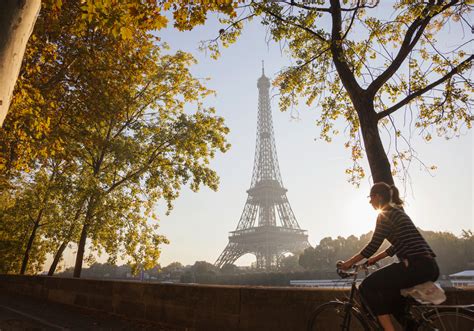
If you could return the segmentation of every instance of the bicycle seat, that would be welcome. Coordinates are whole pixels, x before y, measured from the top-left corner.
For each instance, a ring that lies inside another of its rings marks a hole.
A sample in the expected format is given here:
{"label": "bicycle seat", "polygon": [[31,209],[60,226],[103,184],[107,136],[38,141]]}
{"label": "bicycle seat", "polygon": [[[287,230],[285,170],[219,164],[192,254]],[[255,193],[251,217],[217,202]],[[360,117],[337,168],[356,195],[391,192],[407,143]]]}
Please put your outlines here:
{"label": "bicycle seat", "polygon": [[430,281],[423,283],[410,288],[400,290],[401,295],[406,297],[409,296],[417,301],[422,304],[436,304],[434,305],[440,304],[446,300],[446,296],[443,289],[438,285]]}

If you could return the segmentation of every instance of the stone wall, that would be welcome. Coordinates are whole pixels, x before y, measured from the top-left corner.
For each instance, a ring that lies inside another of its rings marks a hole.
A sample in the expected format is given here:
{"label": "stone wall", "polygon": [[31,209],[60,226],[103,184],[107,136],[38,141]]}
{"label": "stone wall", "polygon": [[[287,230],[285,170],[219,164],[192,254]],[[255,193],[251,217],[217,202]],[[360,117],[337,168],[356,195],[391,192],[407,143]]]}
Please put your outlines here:
{"label": "stone wall", "polygon": [[[132,319],[158,322],[163,325],[168,325],[178,329],[189,330],[286,330],[304,330],[312,310],[319,305],[330,300],[343,297],[348,292],[344,290],[305,288],[193,285],[181,284],[167,284],[64,278],[35,276],[0,275],[0,293],[5,292],[29,296],[74,306],[83,309],[93,310],[123,316]],[[453,290],[447,291],[449,303],[465,304],[474,302],[474,290]],[[331,327],[323,327],[324,331]]]}

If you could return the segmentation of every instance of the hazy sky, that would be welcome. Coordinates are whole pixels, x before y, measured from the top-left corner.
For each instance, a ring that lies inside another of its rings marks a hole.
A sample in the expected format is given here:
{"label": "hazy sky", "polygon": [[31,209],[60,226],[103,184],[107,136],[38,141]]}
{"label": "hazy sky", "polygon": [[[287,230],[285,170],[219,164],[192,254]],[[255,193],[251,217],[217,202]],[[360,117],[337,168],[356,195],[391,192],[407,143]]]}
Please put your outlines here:
{"label": "hazy sky", "polygon": [[[210,19],[206,25],[184,33],[171,29],[158,33],[163,41],[169,42],[172,50],[184,50],[193,54],[200,63],[191,69],[197,77],[211,77],[206,86],[217,91],[217,97],[207,98],[207,104],[216,107],[219,115],[224,117],[227,125],[231,131],[228,138],[233,147],[226,153],[217,155],[212,165],[221,178],[218,193],[203,188],[197,193],[184,189],[170,216],[165,216],[161,207],[161,232],[172,242],[162,247],[161,265],[166,265],[174,261],[191,264],[200,259],[213,263],[228,243],[228,232],[235,230],[246,200],[251,179],[256,136],[258,93],[256,82],[261,73],[261,61],[265,60],[265,73],[272,79],[282,67],[290,65],[290,61],[275,43],[269,42],[266,30],[256,21],[247,25],[237,43],[221,51],[221,57],[216,61],[197,49],[199,41],[215,38],[220,27]],[[274,88],[271,93],[276,144],[284,186],[288,189],[287,195],[301,228],[308,230],[310,244],[314,246],[324,237],[360,235],[374,229],[376,214],[369,205],[367,197],[371,182],[367,177],[358,189],[348,183],[344,170],[350,165],[349,152],[343,145],[347,139],[343,133],[336,137],[331,144],[318,140],[319,132],[315,124],[318,109],[298,106],[291,112],[281,113],[278,108],[278,91]],[[412,142],[421,160],[428,165],[435,164],[438,168],[431,176],[415,162],[411,166],[411,184],[407,183],[405,194],[403,183],[396,180],[407,203],[406,210],[417,226],[425,230],[449,231],[459,235],[462,229],[473,229],[473,131],[465,129],[460,137],[447,141],[443,138],[435,137],[429,144],[416,137]],[[236,264],[247,265],[255,260],[255,256],[247,255],[238,260]],[[342,133],[345,125],[341,121],[339,129]]]}

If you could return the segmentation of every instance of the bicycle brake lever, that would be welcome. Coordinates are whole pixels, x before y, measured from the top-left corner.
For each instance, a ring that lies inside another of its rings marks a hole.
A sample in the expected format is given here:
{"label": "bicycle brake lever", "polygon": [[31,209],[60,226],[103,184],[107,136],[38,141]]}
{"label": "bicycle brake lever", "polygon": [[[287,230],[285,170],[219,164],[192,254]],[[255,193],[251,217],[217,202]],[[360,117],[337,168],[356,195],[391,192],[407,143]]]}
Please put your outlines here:
{"label": "bicycle brake lever", "polygon": [[348,277],[348,274],[341,269],[337,268],[336,271],[340,278],[341,277],[343,279]]}

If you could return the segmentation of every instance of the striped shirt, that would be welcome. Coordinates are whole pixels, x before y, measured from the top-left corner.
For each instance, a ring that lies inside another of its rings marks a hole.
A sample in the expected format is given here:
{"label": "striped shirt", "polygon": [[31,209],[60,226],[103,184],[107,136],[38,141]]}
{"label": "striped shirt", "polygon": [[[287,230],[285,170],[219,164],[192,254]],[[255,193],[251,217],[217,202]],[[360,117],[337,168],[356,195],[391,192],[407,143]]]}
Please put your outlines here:
{"label": "striped shirt", "polygon": [[375,230],[371,240],[359,253],[367,259],[376,252],[386,238],[392,245],[385,251],[390,257],[396,254],[399,259],[404,259],[415,256],[427,256],[436,257],[435,254],[417,229],[412,221],[406,213],[402,209],[392,208],[381,212],[378,217]]}

